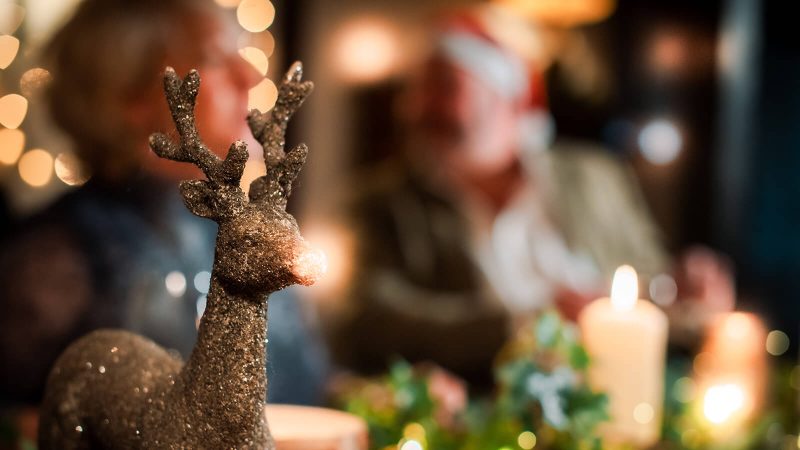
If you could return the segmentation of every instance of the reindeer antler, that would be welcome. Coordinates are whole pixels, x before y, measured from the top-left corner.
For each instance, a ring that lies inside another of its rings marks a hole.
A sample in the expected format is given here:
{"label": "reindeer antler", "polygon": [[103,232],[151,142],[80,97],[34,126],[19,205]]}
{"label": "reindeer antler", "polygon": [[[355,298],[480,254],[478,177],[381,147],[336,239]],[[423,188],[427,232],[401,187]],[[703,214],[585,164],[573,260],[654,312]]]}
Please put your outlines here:
{"label": "reindeer antler", "polygon": [[287,199],[291,192],[292,184],[305,162],[308,151],[306,144],[301,144],[285,153],[285,135],[289,120],[313,90],[313,82],[302,80],[303,71],[301,62],[295,62],[285,76],[280,86],[276,105],[269,114],[254,110],[248,115],[248,124],[254,136],[263,147],[267,174],[257,179],[251,184],[249,197],[252,203],[268,201],[285,208]]}
{"label": "reindeer antler", "polygon": [[164,85],[167,101],[181,142],[178,146],[163,133],[154,133],[150,138],[150,146],[159,157],[176,161],[192,163],[199,167],[209,181],[197,180],[182,181],[180,185],[181,192],[187,207],[196,215],[221,221],[238,213],[244,208],[245,200],[244,194],[239,185],[248,156],[246,144],[242,141],[236,141],[230,147],[226,157],[223,161],[203,143],[198,132],[195,121],[194,110],[200,83],[198,71],[193,70],[182,80],[170,66],[165,70]]}

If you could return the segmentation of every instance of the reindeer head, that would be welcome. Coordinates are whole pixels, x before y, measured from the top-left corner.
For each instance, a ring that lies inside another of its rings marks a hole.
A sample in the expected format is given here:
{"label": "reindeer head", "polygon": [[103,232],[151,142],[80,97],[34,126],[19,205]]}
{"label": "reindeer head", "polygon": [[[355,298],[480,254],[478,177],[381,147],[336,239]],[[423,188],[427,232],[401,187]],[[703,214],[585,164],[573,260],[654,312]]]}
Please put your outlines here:
{"label": "reindeer head", "polygon": [[201,140],[195,123],[194,108],[200,84],[199,73],[193,69],[182,81],[171,68],[167,68],[164,80],[165,93],[180,139],[178,146],[162,133],[151,134],[150,146],[160,158],[193,163],[203,171],[207,180],[181,181],[180,188],[186,206],[193,214],[214,220],[219,224],[216,251],[215,274],[227,289],[261,293],[271,292],[293,284],[310,285],[324,270],[324,255],[311,249],[301,236],[296,221],[285,209],[294,181],[305,161],[308,150],[304,143],[285,153],[285,133],[289,120],[313,89],[313,83],[302,80],[302,65],[296,62],[286,75],[279,89],[278,100],[270,115],[254,109],[247,118],[253,136],[263,145],[267,174],[252,182],[248,199],[239,185],[248,156],[246,145],[243,141],[233,142],[224,160],[210,151]]}

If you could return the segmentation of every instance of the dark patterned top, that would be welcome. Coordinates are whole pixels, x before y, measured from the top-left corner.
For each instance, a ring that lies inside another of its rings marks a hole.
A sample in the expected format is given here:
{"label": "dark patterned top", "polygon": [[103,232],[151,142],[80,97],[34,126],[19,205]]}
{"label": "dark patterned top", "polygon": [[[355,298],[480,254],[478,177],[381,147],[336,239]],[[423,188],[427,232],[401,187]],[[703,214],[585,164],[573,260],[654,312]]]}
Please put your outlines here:
{"label": "dark patterned top", "polygon": [[[61,198],[43,212],[22,223],[0,251],[0,404],[36,404],[40,399],[50,366],[71,341],[92,330],[111,327],[128,329],[148,337],[187,358],[196,340],[196,318],[203,305],[214,254],[215,222],[191,215],[182,204],[176,183],[139,175],[124,183],[107,184],[92,181]],[[295,296],[286,291],[274,294],[270,310],[270,364],[280,369],[270,369],[271,399],[287,402],[312,403],[319,400],[325,365],[324,355],[302,320]],[[305,379],[303,387],[284,379]]]}

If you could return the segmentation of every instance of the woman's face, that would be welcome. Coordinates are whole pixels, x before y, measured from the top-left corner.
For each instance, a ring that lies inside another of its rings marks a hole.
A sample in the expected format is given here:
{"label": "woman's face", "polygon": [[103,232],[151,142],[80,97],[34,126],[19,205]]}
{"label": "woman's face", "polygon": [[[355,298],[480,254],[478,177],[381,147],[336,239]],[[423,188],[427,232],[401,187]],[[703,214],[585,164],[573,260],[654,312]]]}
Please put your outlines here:
{"label": "woman's face", "polygon": [[[181,77],[193,69],[197,69],[201,78],[201,84],[195,107],[196,124],[204,143],[213,151],[223,157],[232,143],[237,140],[245,140],[252,155],[260,153],[260,147],[251,134],[246,121],[248,113],[248,93],[263,77],[247,62],[239,54],[236,47],[236,37],[231,27],[219,18],[209,17],[200,20],[208,21],[200,24],[200,39],[196,40],[198,47],[189,51],[167,58],[165,65],[173,66]],[[173,162],[160,160],[156,162],[148,161],[148,166],[162,176],[175,179],[181,179],[197,177],[197,171],[188,164],[177,164]],[[157,110],[153,116],[160,123],[145,132],[149,133],[158,129],[165,130],[174,130],[174,125],[165,106],[163,92],[159,91],[160,100],[151,103]]]}
{"label": "woman's face", "polygon": [[245,120],[248,114],[248,93],[262,78],[255,68],[243,59],[237,51],[235,38],[230,31],[218,27],[216,32],[210,35],[202,50],[202,57],[195,67],[201,74],[201,88],[197,99],[196,112],[197,126],[206,144],[216,152],[224,154],[232,142],[239,140],[254,141]]}

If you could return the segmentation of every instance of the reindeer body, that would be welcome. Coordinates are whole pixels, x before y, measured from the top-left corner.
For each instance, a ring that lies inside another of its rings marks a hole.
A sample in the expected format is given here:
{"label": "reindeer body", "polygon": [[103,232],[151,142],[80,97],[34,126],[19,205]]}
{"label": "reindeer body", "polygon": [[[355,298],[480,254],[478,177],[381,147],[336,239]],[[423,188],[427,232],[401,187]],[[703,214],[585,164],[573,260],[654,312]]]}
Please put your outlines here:
{"label": "reindeer body", "polygon": [[41,449],[106,448],[274,448],[263,410],[267,386],[266,372],[267,294],[293,284],[311,284],[317,274],[318,254],[311,253],[300,235],[295,219],[284,210],[292,183],[304,161],[307,150],[302,145],[284,154],[284,133],[289,119],[312,89],[310,82],[301,82],[302,69],[298,62],[291,68],[281,87],[278,103],[269,118],[254,110],[248,119],[254,135],[263,144],[268,175],[253,181],[248,202],[238,184],[248,156],[243,142],[234,143],[223,161],[203,146],[194,124],[193,109],[200,78],[194,70],[182,81],[169,68],[165,77],[165,91],[182,143],[178,147],[162,134],[151,136],[152,149],[163,158],[196,163],[209,179],[181,182],[181,192],[188,208],[197,215],[218,221],[219,225],[211,284],[195,347],[186,364],[146,338],[120,330],[98,330],[74,342],[58,359],[49,377],[41,414],[39,440]]}

